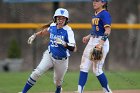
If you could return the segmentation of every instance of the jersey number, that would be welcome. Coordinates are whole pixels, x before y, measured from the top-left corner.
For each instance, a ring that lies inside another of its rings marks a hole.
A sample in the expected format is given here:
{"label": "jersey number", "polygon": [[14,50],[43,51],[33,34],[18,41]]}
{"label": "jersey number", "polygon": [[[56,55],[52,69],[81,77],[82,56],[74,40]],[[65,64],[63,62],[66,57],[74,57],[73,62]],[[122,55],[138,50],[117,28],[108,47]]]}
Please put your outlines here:
{"label": "jersey number", "polygon": [[57,45],[56,41],[54,41],[50,40],[52,48],[53,47],[58,47],[58,43]]}
{"label": "jersey number", "polygon": [[99,18],[93,18],[92,20],[92,24],[95,25],[96,25],[96,31],[99,31],[99,25],[98,27],[99,22]]}

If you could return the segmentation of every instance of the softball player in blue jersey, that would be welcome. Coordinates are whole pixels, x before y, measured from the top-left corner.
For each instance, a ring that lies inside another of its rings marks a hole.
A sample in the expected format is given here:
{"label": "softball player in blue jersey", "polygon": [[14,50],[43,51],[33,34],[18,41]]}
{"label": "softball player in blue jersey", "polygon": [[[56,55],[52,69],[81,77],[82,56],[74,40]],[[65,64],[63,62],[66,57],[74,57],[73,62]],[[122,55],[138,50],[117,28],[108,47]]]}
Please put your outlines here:
{"label": "softball player in blue jersey", "polygon": [[50,36],[50,40],[48,48],[44,53],[42,59],[40,63],[37,67],[32,73],[28,79],[21,93],[27,93],[27,92],[36,82],[38,78],[50,68],[53,67],[54,69],[54,82],[56,86],[56,90],[55,93],[61,93],[61,88],[64,76],[68,68],[68,64],[70,53],[69,55],[69,51],[75,51],[76,48],[74,47],[76,46],[75,41],[73,30],[67,25],[68,23],[69,18],[69,14],[67,10],[63,8],[58,8],[55,12],[54,17],[53,15],[53,20],[54,22],[50,24],[51,25],[47,28],[44,28],[44,29],[32,35],[28,40],[28,44],[32,44],[33,40],[38,36],[41,36],[49,34]]}
{"label": "softball player in blue jersey", "polygon": [[[82,56],[80,68],[80,72],[78,86],[78,91],[75,92],[78,93],[83,93],[84,89],[84,87],[86,83],[88,76],[88,72],[91,66],[92,66],[93,73],[95,74],[101,85],[104,93],[112,93],[109,87],[107,79],[102,69],[103,67],[104,62],[107,54],[109,50],[109,43],[108,36],[110,35],[111,29],[111,17],[108,11],[107,10],[107,0],[93,0],[93,8],[95,11],[95,13],[92,18],[92,29],[89,35],[83,37],[83,43],[87,43],[87,45],[84,51]],[[101,60],[97,62],[94,62],[89,59],[90,53],[90,52],[95,46],[99,48],[103,47],[103,56]]]}

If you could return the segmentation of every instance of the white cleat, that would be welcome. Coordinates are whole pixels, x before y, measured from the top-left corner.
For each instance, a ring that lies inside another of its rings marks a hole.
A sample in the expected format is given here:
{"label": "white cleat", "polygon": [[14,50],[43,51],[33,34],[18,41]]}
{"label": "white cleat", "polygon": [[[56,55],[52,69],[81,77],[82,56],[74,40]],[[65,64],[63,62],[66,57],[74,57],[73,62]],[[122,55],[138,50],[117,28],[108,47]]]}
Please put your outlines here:
{"label": "white cleat", "polygon": [[21,93],[23,92],[19,92],[17,93]]}
{"label": "white cleat", "polygon": [[61,86],[61,93],[62,93],[63,89]]}
{"label": "white cleat", "polygon": [[106,93],[113,93],[110,89],[110,92],[103,92]]}
{"label": "white cleat", "polygon": [[[104,93],[112,93],[112,92],[108,85],[107,86],[108,90],[107,91],[104,87],[103,90]],[[108,91],[109,91],[110,92],[108,92]]]}

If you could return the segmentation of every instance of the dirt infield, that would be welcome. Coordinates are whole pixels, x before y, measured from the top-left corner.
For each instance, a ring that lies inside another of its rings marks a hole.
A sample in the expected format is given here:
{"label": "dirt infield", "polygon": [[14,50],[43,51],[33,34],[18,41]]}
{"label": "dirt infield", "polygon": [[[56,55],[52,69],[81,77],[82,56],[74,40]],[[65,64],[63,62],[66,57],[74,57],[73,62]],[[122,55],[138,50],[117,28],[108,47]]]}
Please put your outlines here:
{"label": "dirt infield", "polygon": [[[113,93],[140,93],[140,90],[114,90]],[[104,93],[101,91],[86,91],[83,93]],[[75,93],[73,92],[61,92],[64,93]],[[42,92],[45,93],[55,93],[53,92]]]}
{"label": "dirt infield", "polygon": [[[140,90],[114,90],[113,93],[140,93]],[[92,91],[90,92],[84,92],[87,93],[104,93],[101,91]]]}

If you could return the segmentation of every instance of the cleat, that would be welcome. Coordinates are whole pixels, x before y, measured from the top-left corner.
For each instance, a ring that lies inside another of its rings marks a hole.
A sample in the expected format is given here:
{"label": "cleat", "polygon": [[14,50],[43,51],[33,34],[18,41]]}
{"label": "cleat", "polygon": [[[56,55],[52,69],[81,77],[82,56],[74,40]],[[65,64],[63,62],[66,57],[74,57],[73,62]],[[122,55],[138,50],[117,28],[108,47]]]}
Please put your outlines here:
{"label": "cleat", "polygon": [[114,93],[111,91],[109,92],[103,92],[106,93]]}

